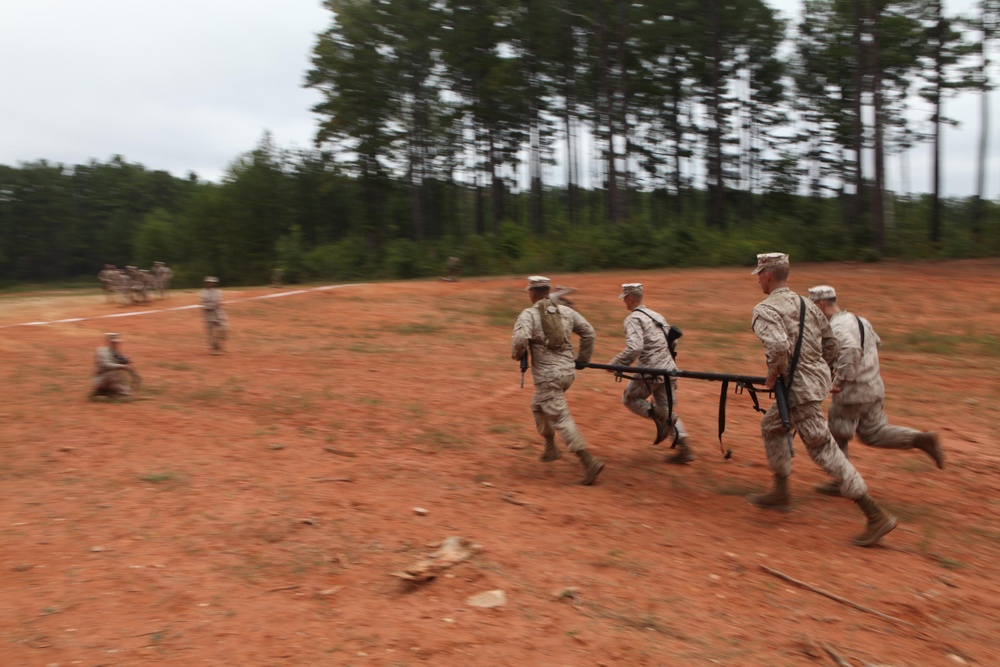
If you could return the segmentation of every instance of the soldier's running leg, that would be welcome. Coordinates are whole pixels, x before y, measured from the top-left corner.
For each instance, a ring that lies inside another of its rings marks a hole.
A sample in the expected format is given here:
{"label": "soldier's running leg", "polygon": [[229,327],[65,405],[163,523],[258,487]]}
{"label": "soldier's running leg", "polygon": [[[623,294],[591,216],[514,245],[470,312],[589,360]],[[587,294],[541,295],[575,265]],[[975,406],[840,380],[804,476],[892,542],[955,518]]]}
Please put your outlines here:
{"label": "soldier's running leg", "polygon": [[538,433],[545,439],[545,448],[539,459],[543,462],[548,462],[556,460],[563,456],[555,444],[555,431],[537,401],[537,387],[536,394],[532,404],[532,412]]}
{"label": "soldier's running leg", "polygon": [[661,419],[666,426],[664,437],[669,437],[671,432],[676,433],[676,452],[666,457],[665,462],[673,464],[685,464],[693,461],[695,457],[688,443],[688,433],[683,422],[677,413],[677,378],[670,377],[672,397],[672,424],[668,423],[671,412],[668,408],[667,392],[665,383],[656,384],[653,393],[654,407],[653,409],[657,419]]}
{"label": "soldier's running leg", "polygon": [[579,457],[584,468],[584,477],[580,482],[584,485],[593,484],[605,464],[590,453],[585,440],[578,430],[569,410],[565,397],[565,392],[573,384],[574,376],[569,374],[563,379],[537,384],[532,406],[542,412],[547,422],[565,441],[569,450]]}
{"label": "soldier's running leg", "polygon": [[790,413],[792,423],[805,444],[810,457],[828,474],[840,483],[840,491],[842,496],[855,502],[864,513],[867,519],[865,531],[853,539],[853,543],[859,546],[871,546],[897,526],[897,519],[880,508],[870,496],[864,480],[840,449],[830,431],[827,421],[824,417],[820,402],[811,402],[792,407]]}
{"label": "soldier's running leg", "polygon": [[[849,457],[848,444],[857,430],[862,412],[862,406],[855,404],[842,404],[835,399],[830,406],[828,416],[828,426],[838,446],[844,455]],[[840,496],[840,485],[835,479],[816,486],[814,490],[825,495]]]}
{"label": "soldier's running leg", "polygon": [[869,404],[862,406],[857,431],[859,438],[864,444],[874,447],[892,449],[921,449],[934,461],[938,468],[944,468],[944,456],[936,434],[922,432],[909,428],[890,424],[884,410],[883,400],[880,399]]}
{"label": "soldier's running leg", "polygon": [[778,409],[777,404],[773,404],[767,411],[761,421],[761,432],[769,467],[772,473],[774,481],[774,487],[770,492],[762,494],[750,494],[746,499],[752,504],[763,509],[774,509],[785,511],[789,509],[790,503],[790,495],[788,489],[788,479],[792,471],[791,455],[785,432]]}

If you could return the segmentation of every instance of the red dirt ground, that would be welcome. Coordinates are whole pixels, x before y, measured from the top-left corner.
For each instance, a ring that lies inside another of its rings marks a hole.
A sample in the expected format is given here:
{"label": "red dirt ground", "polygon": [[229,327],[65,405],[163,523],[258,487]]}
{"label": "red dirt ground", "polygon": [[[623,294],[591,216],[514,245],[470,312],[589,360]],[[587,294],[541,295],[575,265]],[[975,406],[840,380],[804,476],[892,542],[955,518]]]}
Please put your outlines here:
{"label": "red dirt ground", "polygon": [[[543,465],[529,410],[530,384],[519,390],[517,364],[508,358],[514,316],[528,304],[521,277],[361,285],[228,305],[233,337],[224,357],[207,355],[198,310],[0,330],[1,446],[0,457],[0,666],[63,665],[833,665],[821,647],[826,642],[851,666],[1000,665],[1000,539],[997,432],[1000,421],[1000,262],[938,263],[793,266],[792,288],[833,283],[844,305],[870,318],[883,339],[882,361],[893,421],[942,433],[949,461],[941,472],[921,453],[852,447],[852,456],[876,496],[902,523],[878,548],[850,546],[864,519],[852,504],[811,491],[824,477],[797,443],[793,512],[757,511],[741,497],[770,483],[754,413],[746,396],[730,397],[725,441],[735,458],[724,462],[715,438],[719,384],[681,380],[679,405],[699,460],[681,469],[663,464],[664,448],[651,446],[652,427],[619,405],[621,386],[604,372],[581,371],[568,399],[579,426],[607,467],[595,487],[581,487],[575,457]],[[640,281],[647,285],[647,302],[684,330],[680,366],[692,370],[763,374],[763,351],[749,329],[749,310],[763,297],[748,269],[613,272],[551,277],[580,291],[572,298],[598,331],[595,361],[608,361],[623,343],[618,283]],[[105,330],[119,330],[144,379],[144,401],[122,404],[85,401],[93,353]],[[0,325],[139,310],[106,304],[97,292],[0,295]],[[410,588],[393,576],[452,534],[482,545],[481,552],[431,582]],[[906,622],[891,622],[777,579],[757,567],[763,564]],[[471,608],[465,598],[491,588],[506,591],[507,605],[494,609]],[[192,291],[146,308],[195,303]],[[262,289],[224,290],[229,300],[270,292]]]}

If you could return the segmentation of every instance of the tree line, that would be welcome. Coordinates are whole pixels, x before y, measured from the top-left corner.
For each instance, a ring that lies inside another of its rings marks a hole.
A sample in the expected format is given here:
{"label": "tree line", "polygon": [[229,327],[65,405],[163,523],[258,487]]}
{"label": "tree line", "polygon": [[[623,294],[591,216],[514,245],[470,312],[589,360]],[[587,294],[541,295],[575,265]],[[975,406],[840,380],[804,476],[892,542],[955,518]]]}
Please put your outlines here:
{"label": "tree line", "polygon": [[[471,273],[747,263],[762,246],[790,249],[800,260],[1000,254],[1000,209],[984,196],[991,62],[1000,21],[1000,0],[980,0],[973,17],[946,16],[940,0],[807,0],[798,18],[788,23],[761,0],[658,0],[326,0],[332,23],[317,39],[306,85],[319,91],[317,149],[291,151],[275,146],[269,136],[233,162],[220,184],[177,177],[117,158],[73,167],[44,161],[0,168],[0,281],[56,280],[94,273],[103,263],[170,262],[181,284],[216,273],[229,283],[260,283],[279,264],[292,279],[406,277],[436,274],[448,255],[458,255]],[[982,106],[975,196],[948,200],[941,196],[941,132],[946,98],[961,90],[978,91]],[[931,194],[901,197],[886,187],[886,161],[924,140],[931,143],[934,162]],[[928,117],[915,123],[911,107],[919,100]]]}

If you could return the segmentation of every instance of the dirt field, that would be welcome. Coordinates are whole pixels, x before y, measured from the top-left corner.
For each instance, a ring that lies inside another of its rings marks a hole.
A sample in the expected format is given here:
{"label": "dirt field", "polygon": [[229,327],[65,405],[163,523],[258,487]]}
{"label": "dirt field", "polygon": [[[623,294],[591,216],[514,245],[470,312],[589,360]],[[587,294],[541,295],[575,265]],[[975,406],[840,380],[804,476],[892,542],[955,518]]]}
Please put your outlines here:
{"label": "dirt field", "polygon": [[[941,433],[949,460],[940,471],[922,453],[853,447],[851,454],[877,499],[901,518],[901,526],[874,549],[850,546],[864,519],[853,504],[811,491],[824,477],[797,442],[791,513],[756,510],[742,496],[770,484],[755,414],[747,396],[730,396],[725,442],[735,456],[723,461],[716,438],[719,384],[681,380],[679,405],[699,460],[683,468],[663,464],[666,449],[652,446],[653,426],[620,406],[621,386],[603,371],[581,371],[569,395],[570,407],[592,448],[608,465],[595,487],[576,486],[581,470],[574,456],[543,465],[529,408],[531,379],[523,390],[508,348],[513,319],[528,302],[521,277],[359,285],[228,305],[233,337],[224,357],[207,354],[198,310],[0,329],[0,485],[0,665],[519,665],[833,665],[824,642],[852,666],[1000,665],[1000,460],[995,435],[1000,425],[1000,262],[795,265],[790,284],[801,293],[816,282],[836,285],[843,305],[870,318],[883,339],[882,360],[890,418],[899,423]],[[764,374],[762,348],[749,329],[749,312],[762,296],[748,268],[556,275],[553,282],[576,287],[575,303],[597,330],[596,362],[607,362],[623,345],[618,283],[644,281],[648,304],[684,330],[679,365],[690,370]],[[126,404],[85,401],[94,350],[106,330],[119,331],[143,378],[142,401]],[[106,304],[93,292],[0,295],[0,326],[144,310]],[[482,546],[474,556],[431,582],[410,588],[394,576],[452,535]],[[763,564],[898,620],[887,620],[778,579],[758,567]],[[469,606],[467,597],[495,588],[506,592],[506,605],[491,610]],[[195,292],[177,292],[145,310],[196,303]],[[261,288],[223,291],[232,300],[275,292]]]}

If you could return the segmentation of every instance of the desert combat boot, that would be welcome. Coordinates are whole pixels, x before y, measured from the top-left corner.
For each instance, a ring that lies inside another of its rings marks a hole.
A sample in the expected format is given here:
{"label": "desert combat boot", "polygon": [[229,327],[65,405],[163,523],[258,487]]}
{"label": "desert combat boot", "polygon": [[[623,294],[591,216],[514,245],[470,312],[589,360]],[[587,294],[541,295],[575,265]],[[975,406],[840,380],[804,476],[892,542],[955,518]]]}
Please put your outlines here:
{"label": "desert combat boot", "polygon": [[944,469],[944,454],[938,437],[935,433],[929,432],[924,432],[915,436],[913,442],[913,447],[923,451],[934,460],[939,469]]}
{"label": "desert combat boot", "polygon": [[576,452],[583,465],[585,473],[584,477],[580,482],[581,485],[592,485],[604,467],[604,463],[593,455],[585,448]]}
{"label": "desert combat boot", "polygon": [[749,502],[757,507],[764,509],[770,509],[782,511],[787,511],[790,506],[790,496],[788,488],[788,476],[774,475],[774,488],[769,492],[765,494],[753,494],[746,497]]}
{"label": "desert combat boot", "polygon": [[561,453],[555,445],[554,437],[546,437],[545,448],[539,459],[543,462],[549,462],[554,461],[562,457]]}
{"label": "desert combat boot", "polygon": [[883,511],[867,493],[856,502],[865,514],[867,518],[867,525],[865,531],[853,539],[854,545],[866,547],[874,545],[879,539],[894,529],[899,524],[895,517]]}

